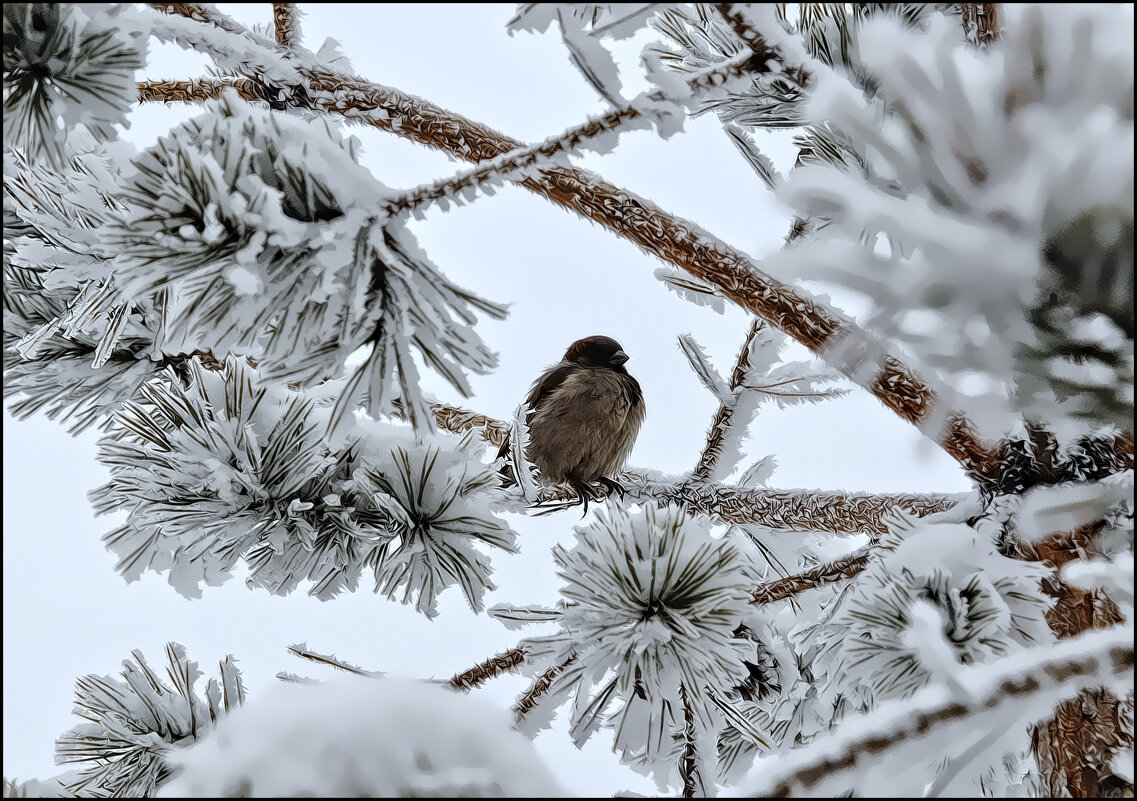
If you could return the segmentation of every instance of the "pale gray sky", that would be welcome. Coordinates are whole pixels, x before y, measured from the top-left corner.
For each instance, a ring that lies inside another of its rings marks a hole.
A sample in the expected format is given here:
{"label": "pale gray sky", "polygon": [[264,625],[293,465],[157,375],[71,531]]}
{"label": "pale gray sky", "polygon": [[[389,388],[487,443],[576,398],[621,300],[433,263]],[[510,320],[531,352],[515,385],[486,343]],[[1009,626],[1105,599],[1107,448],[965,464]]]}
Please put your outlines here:
{"label": "pale gray sky", "polygon": [[[53,776],[52,741],[79,720],[70,715],[74,678],[85,673],[116,673],[134,648],[159,665],[168,639],[183,643],[209,676],[225,653],[238,658],[253,702],[281,669],[321,678],[329,676],[286,654],[286,645],[301,641],[365,667],[413,677],[446,677],[514,644],[520,635],[471,612],[454,589],[442,594],[435,622],[371,593],[366,578],[360,591],[323,604],[300,593],[284,599],[246,589],[239,577],[191,602],[182,598],[154,573],[128,586],[99,540],[119,519],[93,517],[85,493],[108,478],[95,459],[95,431],[72,439],[62,426],[39,417],[19,423],[4,412],[4,776],[20,779]],[[672,473],[693,467],[717,402],[700,385],[676,345],[676,334],[693,333],[723,372],[729,370],[747,328],[747,315],[732,307],[722,316],[680,300],[651,275],[662,264],[629,243],[519,188],[507,187],[494,196],[410,224],[424,249],[449,277],[485,297],[513,304],[507,320],[478,323],[479,333],[501,356],[497,373],[472,379],[476,397],[463,401],[437,380],[427,380],[427,390],[487,414],[507,419],[536,375],[578,337],[601,332],[617,338],[632,358],[627,367],[642,383],[649,412],[630,462]],[[336,37],[360,74],[483,122],[521,140],[536,141],[603,110],[603,103],[571,65],[558,36],[506,35],[513,5],[302,5],[304,43],[315,51],[326,37]],[[760,411],[747,447],[750,458],[776,453],[775,486],[878,491],[964,491],[969,485],[953,461],[863,391],[815,407]],[[627,133],[613,154],[583,159],[581,165],[685,218],[758,258],[780,247],[789,219],[729,143],[715,119],[708,116],[687,122],[687,132],[664,142],[651,132]],[[520,536],[521,554],[494,557],[496,590],[486,602],[555,603],[558,591],[549,548],[569,540],[580,513],[571,511],[536,520],[509,517]],[[652,783],[618,764],[604,731],[577,753],[559,720],[536,743],[565,786],[580,794],[609,795],[618,788],[652,792]],[[452,174],[463,166],[413,143],[370,129],[352,128],[364,145],[364,163],[388,186],[403,188]],[[150,106],[136,111],[128,137],[142,147],[194,112],[183,107]],[[203,74],[204,59],[172,47],[153,47],[150,77],[186,77]],[[524,679],[505,676],[478,692],[505,706],[526,686]],[[219,6],[242,21],[270,23],[270,4]],[[626,94],[642,89],[633,58],[624,64]],[[782,167],[790,154],[786,139],[769,138],[769,151]],[[805,358],[797,345],[788,358]]]}

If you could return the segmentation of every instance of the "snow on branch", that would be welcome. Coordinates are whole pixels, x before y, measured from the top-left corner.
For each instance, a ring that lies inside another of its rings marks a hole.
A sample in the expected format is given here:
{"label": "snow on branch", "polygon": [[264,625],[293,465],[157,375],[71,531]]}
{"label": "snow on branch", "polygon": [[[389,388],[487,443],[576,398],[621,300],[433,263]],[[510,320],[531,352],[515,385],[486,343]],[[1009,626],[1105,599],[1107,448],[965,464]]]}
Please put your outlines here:
{"label": "snow on branch", "polygon": [[77,679],[75,715],[90,721],[68,730],[56,742],[56,762],[61,765],[80,764],[77,779],[65,788],[73,793],[115,797],[150,797],[170,775],[168,759],[174,748],[187,746],[212,729],[222,717],[244,702],[245,694],[241,674],[230,655],[220,663],[221,680],[209,679],[201,696],[195,686],[203,675],[194,661],[188,659],[184,647],[171,641],[166,648],[170,686],[146,662],[140,651],[132,651],[133,660],[123,660],[122,680],[108,676],[88,675]]}
{"label": "snow on branch", "polygon": [[[924,781],[924,759],[917,755],[938,754],[949,762],[960,757],[972,741],[974,731],[1005,730],[1048,717],[1057,703],[1097,685],[1133,688],[1133,639],[1130,627],[1120,626],[1020,652],[995,662],[959,668],[953,673],[955,690],[942,683],[927,687],[907,699],[886,702],[867,714],[846,718],[835,733],[789,754],[759,758],[744,789],[749,796],[833,795],[861,785],[876,786],[881,780],[898,789]],[[918,779],[910,770],[917,762],[921,775]]]}
{"label": "snow on branch", "polygon": [[122,296],[133,301],[165,293],[166,322],[155,342],[164,353],[204,350],[251,353],[266,376],[309,384],[340,374],[349,355],[367,345],[372,352],[344,386],[329,425],[335,426],[362,400],[372,417],[385,413],[397,387],[413,425],[430,426],[412,350],[464,395],[470,393],[464,370],[487,371],[497,360],[472,329],[476,311],[499,319],[506,310],[449,282],[398,221],[379,225],[373,215],[389,191],[358,163],[357,143],[327,126],[251,106],[228,92],[216,101],[207,101],[206,114],[177,127],[138,159],[138,173],[126,180],[123,195],[132,208],[111,226],[110,240],[119,247],[116,276]]}
{"label": "snow on branch", "polygon": [[[272,86],[274,90],[274,101],[293,98],[293,89],[302,83],[301,73],[283,54],[256,41],[239,25],[202,24],[196,19],[180,14],[167,14],[150,16],[150,34],[161,41],[173,42],[186,49],[194,50],[209,55],[219,68],[233,71]],[[163,5],[160,10],[177,6]]]}
{"label": "snow on branch", "polygon": [[115,125],[128,125],[126,114],[134,100],[134,73],[143,68],[146,58],[145,20],[130,8],[71,4],[13,3],[4,5],[3,85],[4,89],[4,146],[23,148],[31,160],[45,159],[56,167],[62,165],[67,137],[80,124],[101,141],[116,139]]}
{"label": "snow on branch", "polygon": [[[734,524],[756,523],[770,528],[806,532],[824,531],[839,534],[867,533],[878,534],[885,530],[881,518],[896,505],[915,516],[924,516],[943,511],[958,504],[966,495],[890,493],[880,494],[816,490],[744,488],[697,482],[674,482],[651,471],[628,470],[615,477],[625,486],[627,502],[640,503],[651,500],[685,507],[689,513],[710,515],[716,522]],[[561,501],[576,497],[570,489],[555,488],[542,491],[539,502]]]}
{"label": "snow on branch", "polygon": [[180,771],[162,791],[162,797],[226,797],[238,794],[254,797],[561,797],[565,795],[526,738],[511,729],[508,713],[483,700],[449,690],[429,682],[404,679],[345,676],[313,685],[295,682],[279,683],[225,721],[215,734],[175,756]]}
{"label": "snow on branch", "polygon": [[731,473],[741,456],[741,440],[762,403],[773,400],[781,407],[802,402],[814,402],[844,394],[844,389],[818,389],[816,385],[836,380],[836,374],[811,370],[808,364],[801,362],[780,363],[779,355],[785,343],[783,336],[771,330],[757,317],[751,324],[727,386],[706,362],[697,358],[701,352],[693,341],[682,346],[703,383],[714,391],[721,402],[709,429],[706,443],[691,477],[698,481],[720,480]]}
{"label": "snow on branch", "polygon": [[548,712],[572,698],[571,734],[578,747],[603,725],[615,729],[615,747],[624,760],[638,763],[664,780],[674,774],[679,763],[674,744],[684,729],[684,707],[691,714],[689,740],[704,737],[717,726],[718,714],[707,689],[730,689],[747,677],[743,662],[753,647],[733,635],[749,608],[750,577],[745,543],[737,537],[711,538],[706,524],[687,516],[681,508],[645,504],[641,513],[630,513],[618,508],[601,512],[593,525],[577,527],[577,543],[571,548],[554,547],[553,554],[564,583],[561,592],[563,607],[554,634],[524,639],[520,645],[537,658],[562,667],[534,683],[551,677],[544,706]]}

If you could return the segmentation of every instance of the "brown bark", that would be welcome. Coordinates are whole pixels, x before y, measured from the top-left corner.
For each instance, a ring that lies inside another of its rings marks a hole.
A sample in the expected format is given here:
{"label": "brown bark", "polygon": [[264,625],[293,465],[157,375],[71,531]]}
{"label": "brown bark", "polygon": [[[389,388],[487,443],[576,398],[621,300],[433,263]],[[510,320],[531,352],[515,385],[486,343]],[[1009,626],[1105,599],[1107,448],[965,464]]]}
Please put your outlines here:
{"label": "brown bark", "polygon": [[560,664],[551,666],[536,679],[527,692],[522,695],[515,704],[513,708],[516,723],[520,723],[525,717],[536,705],[538,701],[550,688],[554,679],[575,661],[575,655],[568,658]]}
{"label": "brown bark", "polygon": [[[1133,748],[1133,697],[1121,699],[1108,690],[1100,687],[1085,690],[1076,698],[1060,704],[1051,718],[1036,725],[1032,733],[1032,748],[1041,774],[1045,794],[1052,797],[1094,798],[1099,797],[1133,797],[1134,785],[1114,775],[1109,764],[1117,754]],[[1055,606],[1046,613],[1051,628],[1060,639],[1070,638],[1094,628],[1107,628],[1123,621],[1117,605],[1100,591],[1085,591],[1066,584],[1054,576],[1044,584],[1044,590],[1055,599]],[[1071,532],[1055,534],[1032,546],[1030,556],[1056,568],[1093,552],[1094,540],[1104,526],[1103,521],[1082,526]]]}
{"label": "brown bark", "polygon": [[468,691],[483,684],[490,679],[511,671],[523,664],[527,657],[523,648],[516,647],[494,656],[482,662],[467,670],[452,677],[449,683],[452,688]]}
{"label": "brown bark", "polygon": [[997,40],[1000,32],[1000,15],[997,3],[959,3],[965,35],[978,46],[985,47]]}
{"label": "brown bark", "polygon": [[848,580],[866,569],[870,562],[871,556],[867,551],[860,551],[853,554],[795,575],[762,584],[755,591],[751,602],[757,605],[771,603],[792,597],[802,592],[828,584]]}
{"label": "brown bark", "polygon": [[138,86],[138,102],[202,102],[219,97],[226,88],[234,88],[244,100],[254,101],[261,99],[254,84],[246,79],[230,79],[226,80],[211,78],[182,80],[152,80],[140,82]]}
{"label": "brown bark", "polygon": [[274,33],[276,40],[281,46],[290,48],[297,44],[299,36],[298,13],[294,3],[273,3]]}

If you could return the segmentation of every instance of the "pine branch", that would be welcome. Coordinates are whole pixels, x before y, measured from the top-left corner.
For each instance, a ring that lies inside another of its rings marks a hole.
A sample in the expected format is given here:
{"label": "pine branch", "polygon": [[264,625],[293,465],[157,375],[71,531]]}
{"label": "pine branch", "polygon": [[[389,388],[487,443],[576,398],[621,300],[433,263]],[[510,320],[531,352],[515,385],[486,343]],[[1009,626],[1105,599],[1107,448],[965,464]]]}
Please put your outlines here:
{"label": "pine branch", "polygon": [[825,584],[834,583],[850,579],[863,571],[869,564],[872,552],[866,547],[854,553],[829,563],[823,564],[802,573],[762,584],[755,591],[752,602],[757,605],[772,603],[792,597],[806,590],[817,588]]}
{"label": "pine branch", "polygon": [[[1104,681],[1132,681],[1133,651],[1132,631],[1128,627],[1120,626],[1047,647],[1042,647],[993,662],[959,669],[959,685],[971,689],[970,695],[959,693],[949,694],[941,684],[928,687],[907,700],[890,701],[858,720],[855,735],[842,736],[840,727],[834,735],[780,761],[786,768],[763,771],[764,782],[747,788],[750,795],[783,797],[808,794],[818,785],[867,761],[880,762],[890,751],[906,743],[939,734],[948,727],[985,714],[998,716],[1000,720],[1016,720],[1038,705],[1053,704]],[[844,724],[852,729],[854,720],[847,718]]]}
{"label": "pine branch", "polygon": [[263,100],[252,81],[244,78],[219,79],[215,78],[202,78],[185,80],[149,80],[138,83],[138,102],[181,102],[198,103],[218,98],[226,88],[234,88],[241,98],[250,101]]}
{"label": "pine branch", "polygon": [[299,25],[299,13],[294,3],[273,3],[274,32],[277,42],[282,46],[290,49],[299,43],[300,30]]}
{"label": "pine branch", "polygon": [[[950,406],[950,398],[938,398],[932,387],[847,318],[800,291],[764,274],[748,257],[692,223],[669,214],[646,201],[581,170],[559,167],[546,169],[540,180],[528,177],[518,183],[634,242],[647,252],[684,269],[696,277],[720,287],[727,298],[767,320],[873,394],[904,419],[925,429],[927,434],[940,442],[940,426],[948,422],[971,425],[958,411],[929,415],[933,405]],[[481,162],[523,147],[523,143],[411,95],[323,68],[302,68],[308,84],[306,97],[294,96],[294,102],[380,128],[468,161]],[[197,6],[162,6],[171,13],[201,15]]]}
{"label": "pine branch", "polygon": [[[1008,441],[991,445],[978,438],[973,424],[953,406],[949,389],[936,390],[852,321],[800,291],[764,274],[748,257],[692,223],[673,216],[650,203],[583,170],[556,167],[544,170],[541,179],[527,177],[519,184],[637,244],[642,249],[721,289],[723,296],[768,321],[799,342],[945,448],[979,483],[998,487],[1019,475],[1002,464],[999,451]],[[377,127],[468,161],[478,162],[503,155],[524,145],[492,129],[413,96],[328,69],[302,68],[308,85],[306,95],[293,95],[294,103]],[[1096,448],[1107,460],[1091,468],[1107,474],[1132,467],[1132,435],[1095,438]],[[193,4],[169,4],[155,7],[213,24],[230,31],[235,23]],[[238,26],[236,32],[259,45],[271,46]]]}
{"label": "pine branch", "polygon": [[456,674],[448,681],[451,687],[467,692],[491,679],[514,670],[524,663],[527,657],[525,650],[520,647],[515,647],[488,659],[461,673]]}
{"label": "pine branch", "polygon": [[[796,490],[752,489],[697,482],[677,482],[662,480],[643,470],[629,469],[620,474],[619,479],[626,489],[626,500],[632,503],[654,500],[687,506],[691,514],[708,514],[723,523],[734,524],[755,523],[782,530],[880,534],[886,531],[879,518],[895,505],[918,518],[943,511],[956,505],[963,496],[956,494],[919,494],[909,493],[881,494]],[[433,404],[435,419],[440,428],[458,434],[475,428],[488,443],[499,446],[510,428],[502,422],[455,406]],[[577,497],[569,488],[542,488],[538,501],[542,504],[572,500]]]}
{"label": "pine branch", "polygon": [[[709,429],[706,443],[697,463],[691,474],[693,479],[704,482],[710,480],[712,471],[722,453],[725,436],[731,426],[734,415],[734,405],[723,402],[719,407]],[[762,320],[756,317],[752,322],[740,351],[731,375],[729,387],[732,391],[736,391],[745,379],[749,366],[749,354],[752,341],[763,325]]]}
{"label": "pine branch", "polygon": [[543,672],[533,683],[530,687],[517,701],[513,707],[515,718],[515,726],[521,723],[528,714],[536,705],[539,699],[547,692],[555,678],[572,664],[576,659],[575,654],[556,666],[552,666]]}

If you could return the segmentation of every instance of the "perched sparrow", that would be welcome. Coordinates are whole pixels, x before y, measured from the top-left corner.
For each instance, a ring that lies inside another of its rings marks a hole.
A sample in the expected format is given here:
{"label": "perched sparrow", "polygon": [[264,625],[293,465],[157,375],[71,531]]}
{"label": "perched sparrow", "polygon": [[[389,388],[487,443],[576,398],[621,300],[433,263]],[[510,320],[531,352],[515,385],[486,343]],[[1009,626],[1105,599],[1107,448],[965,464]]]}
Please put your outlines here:
{"label": "perched sparrow", "polygon": [[[623,367],[629,357],[614,339],[597,335],[578,340],[568,348],[560,362],[547,370],[534,384],[527,398],[529,437],[526,458],[538,467],[544,484],[568,484],[576,491],[586,513],[588,501],[599,497],[589,484],[596,481],[623,494],[623,487],[609,477],[622,468],[632,448],[645,415],[645,406],[640,385]],[[498,455],[503,457],[509,450],[508,439]]]}

